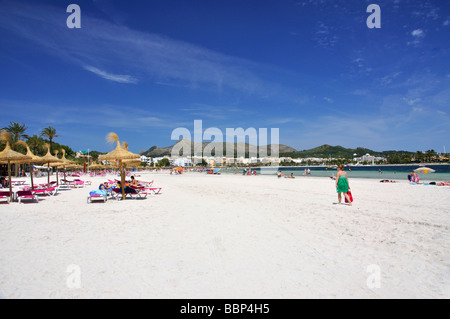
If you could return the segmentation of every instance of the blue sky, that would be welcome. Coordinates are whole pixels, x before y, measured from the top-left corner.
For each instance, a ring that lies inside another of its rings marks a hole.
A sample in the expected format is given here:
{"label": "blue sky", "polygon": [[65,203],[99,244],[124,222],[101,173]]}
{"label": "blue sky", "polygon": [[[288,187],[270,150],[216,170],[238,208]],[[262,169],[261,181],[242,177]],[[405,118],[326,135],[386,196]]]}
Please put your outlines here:
{"label": "blue sky", "polygon": [[[280,142],[300,150],[327,144],[383,150],[399,149],[411,151],[450,148],[450,1],[412,1],[400,0],[382,1],[272,0],[132,1],[116,0],[27,1],[0,1],[0,126],[6,126],[11,121],[26,123],[29,134],[36,134],[49,125],[55,127],[60,137],[56,141],[78,150],[92,149],[108,152],[112,147],[105,142],[106,133],[114,131],[135,153],[155,145],[162,147],[172,145],[171,132],[178,127],[193,129],[194,120],[203,120],[203,127],[234,128],[280,128]],[[74,2],[81,7],[81,29],[68,29],[66,7]],[[381,29],[368,29],[366,7],[373,2],[381,7]]]}

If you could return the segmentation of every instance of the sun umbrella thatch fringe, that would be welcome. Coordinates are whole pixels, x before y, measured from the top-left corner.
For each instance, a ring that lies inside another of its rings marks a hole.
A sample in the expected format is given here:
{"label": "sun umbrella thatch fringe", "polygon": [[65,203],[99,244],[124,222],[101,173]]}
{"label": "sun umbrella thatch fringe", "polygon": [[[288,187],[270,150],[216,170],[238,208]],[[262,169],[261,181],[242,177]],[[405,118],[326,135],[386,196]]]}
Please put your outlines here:
{"label": "sun umbrella thatch fringe", "polygon": [[11,178],[11,163],[23,163],[25,159],[26,160],[31,160],[31,156],[27,156],[17,152],[11,150],[10,145],[10,135],[9,133],[5,131],[1,131],[0,134],[0,140],[2,140],[6,142],[6,146],[2,152],[0,152],[0,161],[4,161],[7,162],[8,168],[9,187],[10,191],[10,200],[12,203],[13,199],[12,187]]}
{"label": "sun umbrella thatch fringe", "polygon": [[[60,158],[55,157],[50,154],[50,145],[47,143],[45,143],[45,147],[47,148],[47,153],[43,158],[45,164],[46,162],[48,166],[52,166],[50,164],[58,163],[62,163],[62,160],[58,159]],[[48,185],[50,185],[50,170],[48,170]]]}
{"label": "sun umbrella thatch fringe", "polygon": [[31,160],[27,160],[26,163],[28,163],[30,167],[31,187],[31,189],[34,189],[33,172],[32,167],[32,163],[44,163],[42,157],[37,156],[33,154],[27,143],[21,140],[20,140],[15,143],[16,145],[20,145],[26,148],[27,149],[27,153],[26,155],[31,157]]}
{"label": "sun umbrella thatch fringe", "polygon": [[125,149],[125,148],[129,147],[127,143],[125,147],[121,146],[119,139],[116,133],[109,133],[106,139],[108,143],[112,143],[116,142],[117,144],[116,149],[109,153],[108,154],[99,156],[99,160],[118,161],[121,176],[122,196],[123,200],[125,200],[125,169],[124,160],[131,160],[135,159],[140,158],[140,155],[132,153]]}

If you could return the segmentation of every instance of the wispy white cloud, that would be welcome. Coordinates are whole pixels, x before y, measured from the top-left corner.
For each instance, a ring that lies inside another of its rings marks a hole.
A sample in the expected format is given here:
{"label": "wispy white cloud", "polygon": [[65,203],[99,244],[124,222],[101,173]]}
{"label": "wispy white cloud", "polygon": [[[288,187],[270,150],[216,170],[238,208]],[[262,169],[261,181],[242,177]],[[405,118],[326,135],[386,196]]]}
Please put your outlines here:
{"label": "wispy white cloud", "polygon": [[407,44],[408,46],[412,46],[416,47],[420,45],[422,41],[425,37],[425,32],[421,29],[416,29],[411,32],[411,41],[408,41]]}
{"label": "wispy white cloud", "polygon": [[91,66],[84,66],[85,69],[105,79],[116,82],[121,83],[127,83],[134,84],[139,83],[137,79],[131,76],[127,75],[115,75]]}
{"label": "wispy white cloud", "polygon": [[389,85],[395,80],[403,73],[400,72],[395,72],[391,74],[385,76],[380,79],[381,84],[385,86]]}
{"label": "wispy white cloud", "polygon": [[414,37],[423,38],[425,36],[424,31],[420,29],[415,29],[417,30],[412,31],[411,35]]}
{"label": "wispy white cloud", "polygon": [[409,105],[412,106],[420,102],[422,100],[419,98],[406,98],[402,99]]}
{"label": "wispy white cloud", "polygon": [[158,35],[134,30],[122,25],[94,18],[83,14],[82,29],[70,30],[61,21],[61,9],[51,6],[6,2],[0,13],[0,27],[35,44],[35,49],[42,50],[61,59],[78,65],[108,80],[123,83],[135,83],[149,80],[153,82],[186,86],[193,88],[212,89],[218,90],[231,89],[250,94],[265,95],[269,92],[283,92],[284,96],[298,97],[294,89],[283,87],[269,79],[269,75],[276,71],[272,68],[210,50],[199,46]]}

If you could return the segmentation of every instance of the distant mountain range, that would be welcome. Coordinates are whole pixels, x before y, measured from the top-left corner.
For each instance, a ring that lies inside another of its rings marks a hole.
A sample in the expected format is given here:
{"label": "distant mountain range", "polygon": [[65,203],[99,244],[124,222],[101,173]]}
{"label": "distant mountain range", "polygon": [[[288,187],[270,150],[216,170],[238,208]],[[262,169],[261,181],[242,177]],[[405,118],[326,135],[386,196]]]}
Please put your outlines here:
{"label": "distant mountain range", "polygon": [[[194,155],[194,151],[199,144],[189,140],[183,139],[171,146],[163,148],[160,148],[156,146],[151,147],[149,150],[140,152],[140,154],[149,157],[155,157],[170,156],[174,148],[180,150],[183,148],[186,150],[188,149],[190,143],[191,150],[191,154],[186,154],[180,153],[181,155],[188,156]],[[222,143],[223,151],[225,155],[227,148],[233,148],[236,155],[239,147],[244,148],[246,155],[252,150],[256,150],[259,156],[260,148],[250,144],[246,143],[237,143],[233,144],[229,143]],[[279,153],[289,153],[296,152],[296,150],[292,148],[285,145],[278,145],[279,149]],[[204,142],[201,146],[202,151],[206,149],[204,148],[212,149],[221,145],[218,143],[214,143]],[[267,145],[267,154],[270,155],[272,148],[277,145]],[[211,155],[215,155],[213,150]]]}
{"label": "distant mountain range", "polygon": [[[323,145],[312,149],[299,151],[291,147],[280,144],[279,146],[278,144],[280,157],[305,158],[317,157],[320,158],[353,158],[355,153],[357,157],[359,157],[368,154],[385,157],[397,151],[388,151],[378,152],[364,148],[351,149],[338,146]],[[191,149],[191,154],[180,154],[186,156],[192,156],[195,148],[198,144],[186,139],[182,139],[170,147],[160,148],[156,146],[151,147],[149,150],[140,152],[140,154],[149,157],[157,157],[170,156],[174,148],[179,150],[184,147],[187,151],[190,143]],[[239,146],[244,148],[247,155],[251,149],[256,150],[259,156],[259,148],[247,143],[234,143],[236,144],[223,143],[223,153],[225,154],[227,146],[233,148],[236,154]],[[218,143],[201,143],[202,151],[206,148],[211,149],[218,145]],[[267,145],[267,154],[271,155],[271,150],[275,145]],[[401,153],[406,153],[411,154],[413,153],[401,151]],[[211,155],[215,155],[213,151]]]}

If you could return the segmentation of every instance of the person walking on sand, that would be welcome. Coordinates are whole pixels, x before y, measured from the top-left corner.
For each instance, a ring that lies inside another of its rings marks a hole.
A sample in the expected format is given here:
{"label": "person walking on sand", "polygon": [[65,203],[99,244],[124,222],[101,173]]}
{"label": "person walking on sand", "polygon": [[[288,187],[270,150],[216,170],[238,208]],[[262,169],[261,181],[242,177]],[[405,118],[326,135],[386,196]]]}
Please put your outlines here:
{"label": "person walking on sand", "polygon": [[341,204],[342,198],[341,194],[343,193],[345,197],[349,203],[349,206],[353,206],[348,195],[349,190],[350,188],[347,175],[344,171],[343,172],[344,167],[342,164],[337,167],[338,172],[336,178],[336,189],[338,194],[338,198],[339,204]]}

